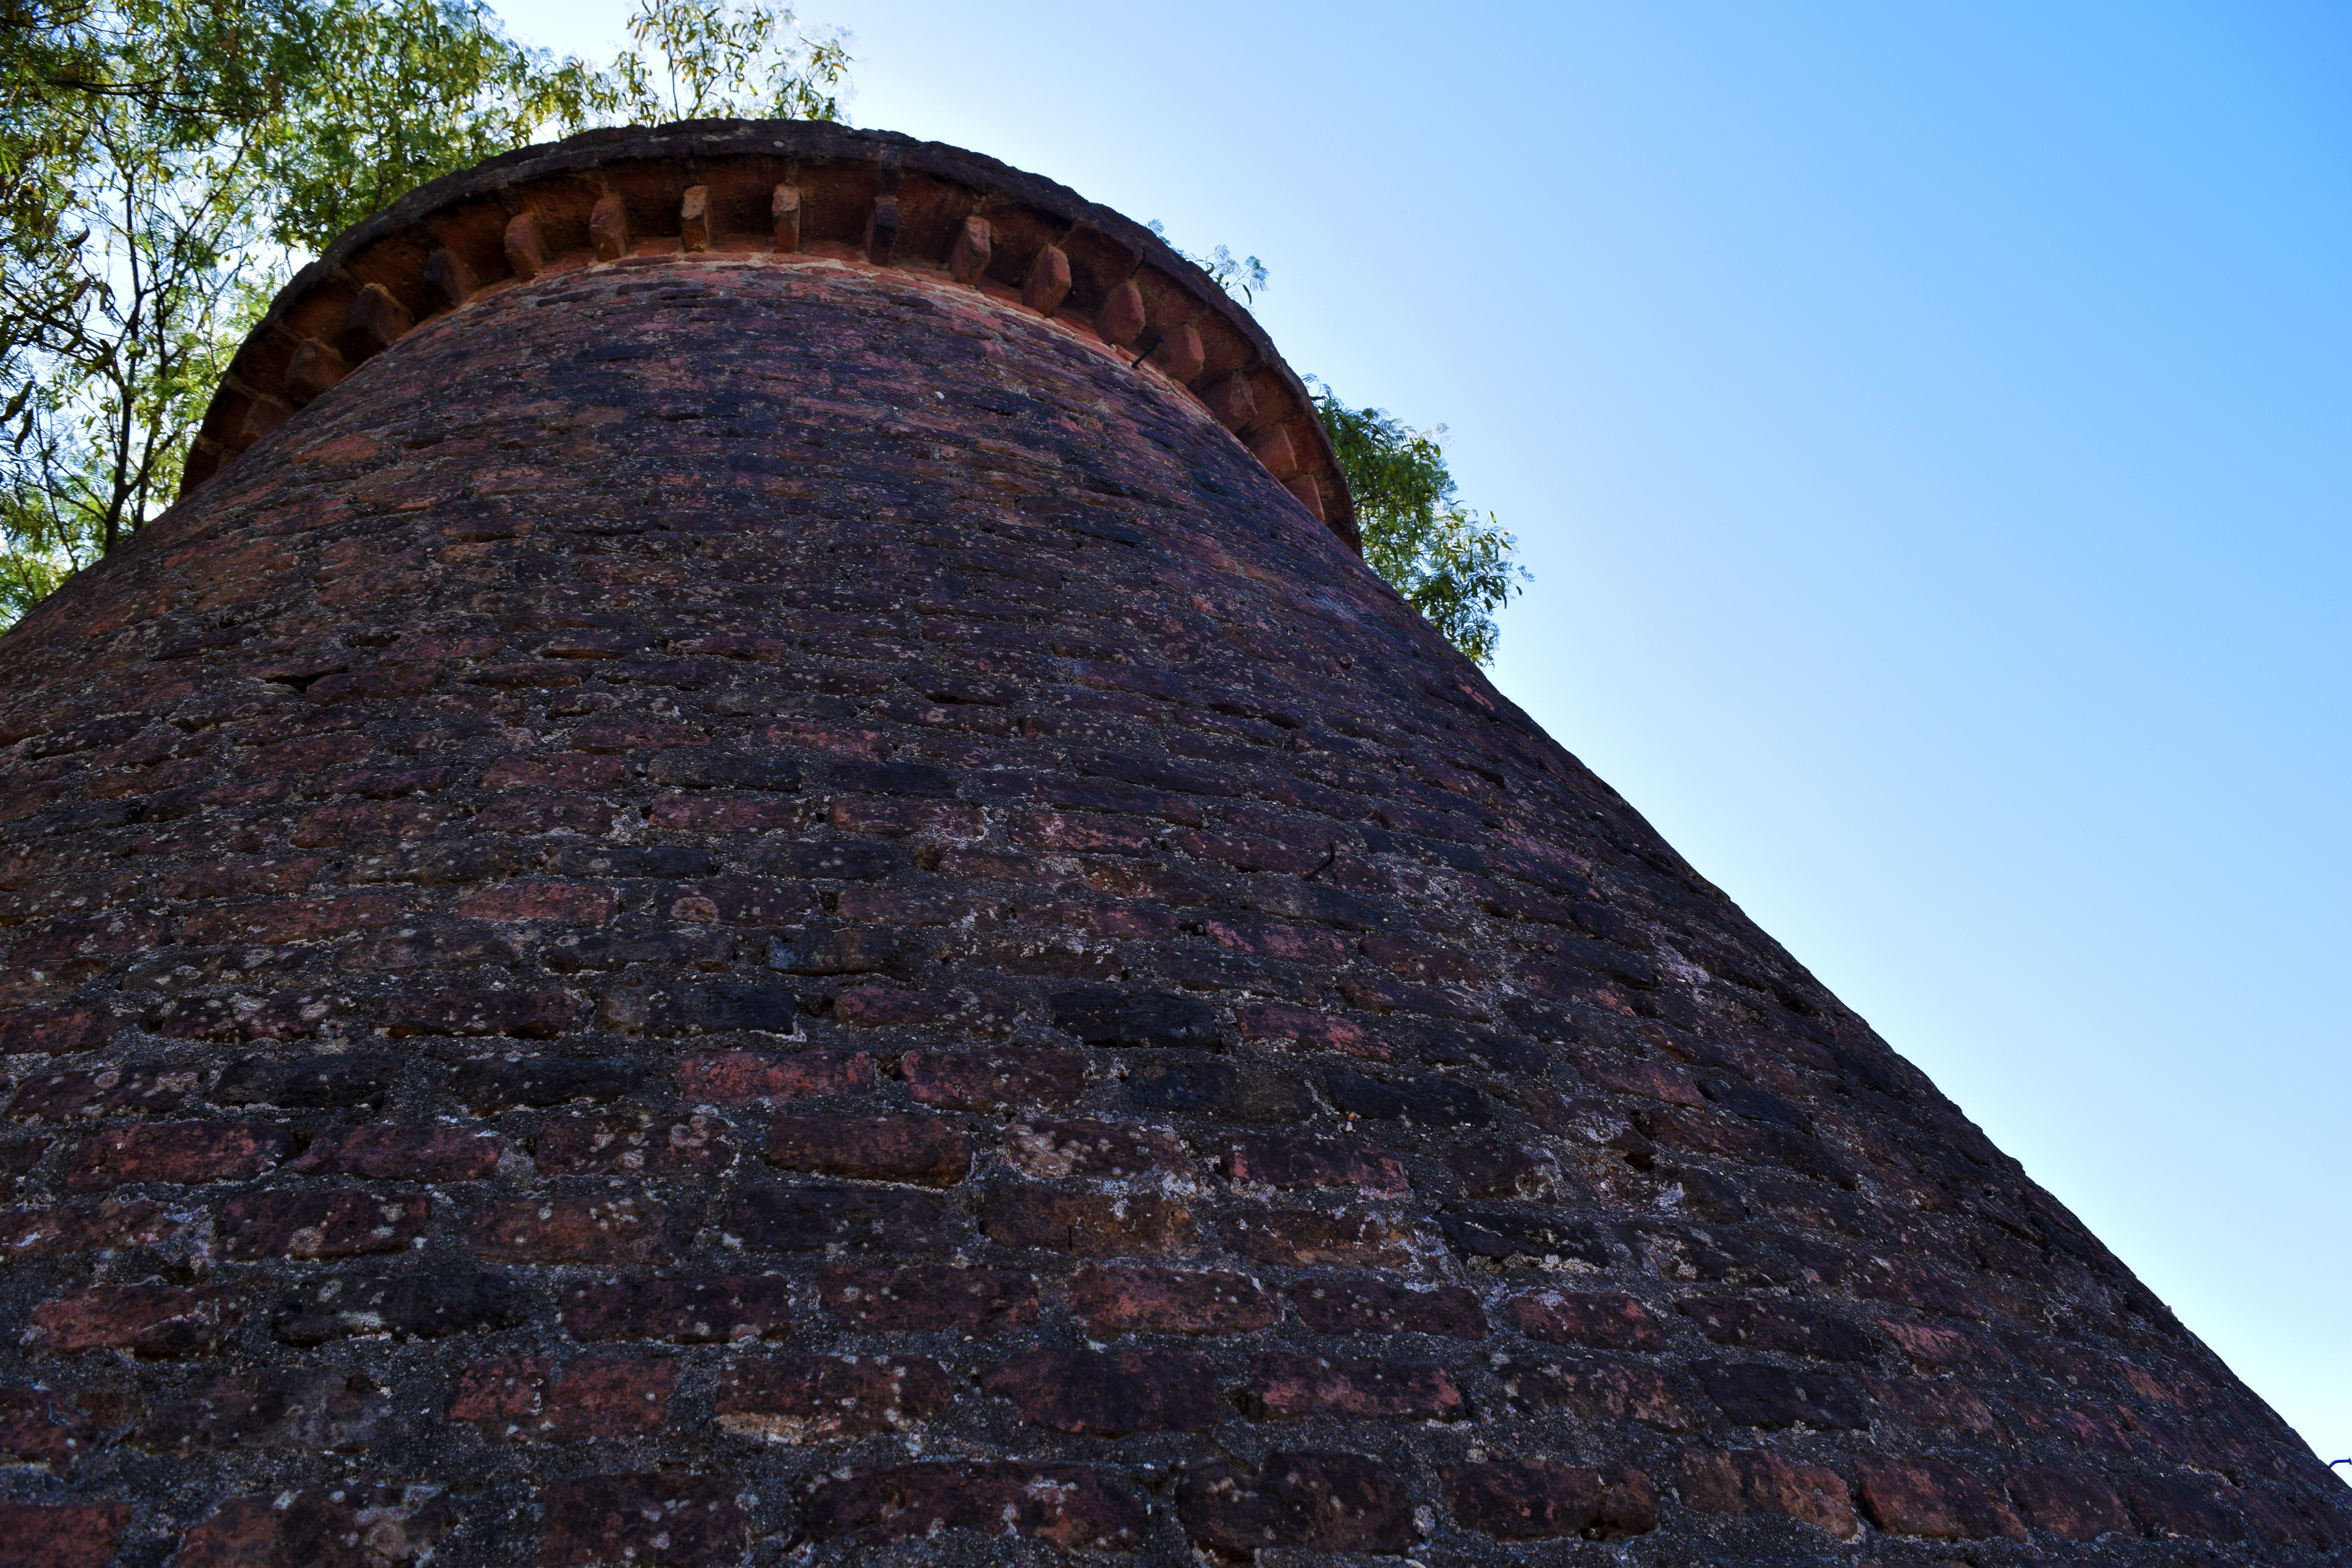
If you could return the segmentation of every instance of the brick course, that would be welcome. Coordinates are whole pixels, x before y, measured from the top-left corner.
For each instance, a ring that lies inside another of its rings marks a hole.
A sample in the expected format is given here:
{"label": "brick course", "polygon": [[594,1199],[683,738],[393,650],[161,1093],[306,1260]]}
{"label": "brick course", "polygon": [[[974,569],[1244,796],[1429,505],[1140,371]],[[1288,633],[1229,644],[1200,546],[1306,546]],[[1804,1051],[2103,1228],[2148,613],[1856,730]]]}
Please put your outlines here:
{"label": "brick course", "polygon": [[[1957,1552],[2299,1563],[2352,1548],[2340,1485],[2053,1199],[1365,571],[1304,392],[1242,313],[1125,219],[972,155],[837,128],[720,125],[594,138],[494,163],[365,226],[290,291],[236,360],[182,503],[0,638],[0,1052],[7,1055],[0,1304],[0,1563],[1041,1563],[1063,1552],[1139,1561],[1514,1563],[1625,1542],[1645,1562],[1771,1563],[1836,1550],[1924,1563]],[[352,367],[294,407],[289,367],[312,340]]]}

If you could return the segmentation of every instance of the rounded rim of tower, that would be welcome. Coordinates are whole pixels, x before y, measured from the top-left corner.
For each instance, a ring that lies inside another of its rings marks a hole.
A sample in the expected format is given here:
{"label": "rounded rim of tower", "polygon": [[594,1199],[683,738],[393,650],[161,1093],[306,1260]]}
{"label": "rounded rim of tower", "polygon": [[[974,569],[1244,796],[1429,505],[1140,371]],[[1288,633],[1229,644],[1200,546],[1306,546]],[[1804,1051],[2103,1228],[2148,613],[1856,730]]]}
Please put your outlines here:
{"label": "rounded rim of tower", "polygon": [[506,153],[422,186],[345,232],[285,285],[232,359],[212,399],[186,467],[183,494],[191,493],[352,366],[419,323],[460,310],[471,297],[565,264],[692,251],[785,253],[937,274],[1093,335],[1139,374],[1145,363],[1183,389],[1247,447],[1287,492],[1350,548],[1361,552],[1353,500],[1308,391],[1247,310],[1151,230],[1057,184],[970,151],[896,133],[818,121],[709,120],[593,131]]}

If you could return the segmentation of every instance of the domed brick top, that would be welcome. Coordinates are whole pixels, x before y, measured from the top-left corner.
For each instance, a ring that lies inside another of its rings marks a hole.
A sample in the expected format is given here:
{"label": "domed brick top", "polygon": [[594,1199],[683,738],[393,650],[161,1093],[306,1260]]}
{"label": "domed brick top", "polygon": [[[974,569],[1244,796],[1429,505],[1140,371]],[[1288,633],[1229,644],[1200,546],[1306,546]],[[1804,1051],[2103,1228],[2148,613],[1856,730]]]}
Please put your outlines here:
{"label": "domed brick top", "polygon": [[0,1046],[8,1055],[0,1564],[257,1564],[1201,1563],[2315,1563],[2352,1542],[2342,1491],[2284,1426],[2054,1201],[1369,573],[1349,549],[1347,497],[1295,381],[1242,317],[1123,221],[971,155],[831,128],[734,124],[579,140],[428,188],[297,280],[215,406],[208,480],[0,640]]}

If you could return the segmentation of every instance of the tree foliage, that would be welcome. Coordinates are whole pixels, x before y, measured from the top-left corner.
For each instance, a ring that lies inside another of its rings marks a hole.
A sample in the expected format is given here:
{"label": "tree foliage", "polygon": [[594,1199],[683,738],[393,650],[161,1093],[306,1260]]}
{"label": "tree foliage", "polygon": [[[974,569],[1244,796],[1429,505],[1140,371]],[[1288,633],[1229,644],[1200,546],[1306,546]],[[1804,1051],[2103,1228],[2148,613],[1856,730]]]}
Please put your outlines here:
{"label": "tree foliage", "polygon": [[1354,496],[1366,561],[1457,648],[1479,665],[1492,662],[1500,636],[1495,616],[1532,575],[1512,560],[1517,541],[1489,513],[1484,517],[1461,503],[1440,442],[1445,427],[1415,432],[1378,408],[1350,408],[1324,384],[1315,405]]}
{"label": "tree foliage", "polygon": [[423,183],[512,148],[586,127],[719,114],[835,119],[849,59],[837,34],[804,35],[772,0],[639,0],[628,24],[633,45],[608,65],[550,57],[512,41],[481,0],[0,0],[0,624],[5,624],[170,503],[197,425],[226,361],[285,278],[339,233]]}
{"label": "tree foliage", "polygon": [[[1315,405],[1355,500],[1366,562],[1459,650],[1480,665],[1491,663],[1500,637],[1495,616],[1533,577],[1513,559],[1517,541],[1489,513],[1483,519],[1461,503],[1442,447],[1444,426],[1416,432],[1378,408],[1350,408],[1316,377],[1309,378],[1318,387]],[[1268,286],[1268,269],[1255,255],[1237,260],[1223,244],[1203,257],[1175,247],[1177,255],[1199,267],[1218,285],[1247,305]],[[1165,240],[1165,226],[1156,218],[1146,226]]]}

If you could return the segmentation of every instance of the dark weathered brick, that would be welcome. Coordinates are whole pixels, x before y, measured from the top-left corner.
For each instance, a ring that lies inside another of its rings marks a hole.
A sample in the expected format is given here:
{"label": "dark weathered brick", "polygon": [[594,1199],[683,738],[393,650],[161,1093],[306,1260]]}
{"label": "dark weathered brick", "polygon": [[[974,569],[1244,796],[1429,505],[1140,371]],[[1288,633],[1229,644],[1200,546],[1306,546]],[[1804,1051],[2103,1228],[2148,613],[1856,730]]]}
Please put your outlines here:
{"label": "dark weathered brick", "polygon": [[1842,1379],[1759,1363],[1699,1362],[1692,1367],[1710,1398],[1737,1425],[1775,1429],[1800,1424],[1818,1429],[1855,1429],[1868,1426],[1867,1411],[1858,1392]]}
{"label": "dark weathered brick", "polygon": [[675,1361],[582,1356],[561,1363],[541,1356],[478,1362],[460,1371],[446,1416],[449,1421],[476,1425],[493,1442],[638,1437],[659,1430],[679,1372]]}
{"label": "dark weathered brick", "polygon": [[1122,1195],[1063,1192],[1047,1187],[995,1187],[984,1196],[981,1212],[982,1227],[989,1238],[1005,1247],[1048,1249],[1097,1257],[1184,1255],[1196,1249],[1197,1232],[1189,1209],[1178,1202],[1147,1194]]}
{"label": "dark weathered brick", "polygon": [[740,1560],[748,1528],[733,1483],[719,1478],[681,1472],[656,1473],[584,1476],[551,1483],[540,1491],[541,1524],[539,1558],[541,1568],[572,1568],[583,1564],[621,1561],[696,1567]]}
{"label": "dark weathered brick", "polygon": [[0,1501],[0,1563],[9,1568],[105,1568],[115,1560],[116,1545],[134,1515],[133,1504],[121,1500],[48,1505]]}
{"label": "dark weathered brick", "polygon": [[39,1387],[0,1387],[0,1461],[26,1465],[47,1465],[56,1468],[68,1466],[88,1447],[95,1444],[102,1427],[77,1406],[69,1395]]}
{"label": "dark weathered brick", "polygon": [[1234,1183],[1280,1188],[1350,1187],[1384,1194],[1402,1194],[1410,1186],[1402,1164],[1393,1157],[1356,1139],[1328,1139],[1261,1135],[1231,1140],[1220,1158],[1220,1168]]}
{"label": "dark weathered brick", "polygon": [[982,1380],[982,1392],[1013,1401],[1025,1422],[1066,1432],[1108,1437],[1138,1432],[1205,1431],[1226,1415],[1213,1368],[1203,1359],[1182,1352],[1114,1350],[1038,1350],[997,1366]]}
{"label": "dark weathered brick", "polygon": [[1797,1463],[1769,1450],[1727,1450],[1685,1449],[1678,1458],[1677,1486],[1683,1500],[1696,1510],[1732,1516],[1782,1515],[1808,1523],[1840,1540],[1852,1539],[1861,1529],[1845,1480],[1831,1468]]}
{"label": "dark weathered brick", "polygon": [[1657,1525],[1656,1496],[1645,1474],[1631,1468],[1605,1472],[1538,1461],[1470,1464],[1449,1470],[1444,1479],[1453,1516],[1464,1528],[1505,1540],[1540,1540],[1572,1535],[1601,1541],[1618,1541],[1654,1531]]}
{"label": "dark weathered brick", "polygon": [[970,1171],[971,1159],[969,1139],[952,1124],[936,1118],[902,1116],[854,1117],[781,1113],[772,1121],[765,1159],[779,1168],[836,1176],[944,1186],[961,1182]]}
{"label": "dark weathered brick", "polygon": [[1269,1351],[1252,1358],[1243,1396],[1247,1407],[1267,1418],[1325,1415],[1455,1419],[1466,1413],[1465,1400],[1448,1371],[1433,1363],[1319,1357],[1297,1352]]}
{"label": "dark weathered brick", "polygon": [[95,1069],[38,1074],[25,1080],[10,1102],[8,1115],[14,1120],[58,1121],[121,1114],[161,1114],[176,1108],[195,1085],[199,1077],[193,1069],[108,1068]]}
{"label": "dark weathered brick", "polygon": [[1293,1267],[1341,1266],[1402,1268],[1413,1267],[1410,1230],[1394,1217],[1378,1214],[1327,1213],[1311,1210],[1254,1209],[1238,1206],[1227,1211],[1221,1222],[1227,1246],[1242,1256],[1260,1263]]}
{"label": "dark weathered brick", "polygon": [[93,1287],[33,1308],[27,1342],[36,1349],[68,1353],[97,1350],[119,1350],[144,1359],[173,1360],[207,1357],[219,1352],[243,1314],[240,1301],[225,1288],[216,1286],[188,1287],[136,1285]]}
{"label": "dark weathered brick", "polygon": [[819,1292],[826,1312],[849,1328],[874,1331],[955,1331],[972,1335],[989,1335],[1024,1328],[1035,1322],[1039,1305],[1035,1278],[1021,1271],[919,1265],[910,1267],[827,1266],[819,1275]]}
{"label": "dark weathered brick", "polygon": [[1516,1329],[1530,1337],[1554,1343],[1575,1343],[1607,1349],[1654,1351],[1664,1348],[1665,1339],[1648,1311],[1632,1297],[1611,1293],[1572,1293],[1549,1291],[1511,1298],[1502,1304],[1502,1313]]}
{"label": "dark weathered brick", "polygon": [[1055,1025],[1087,1044],[1109,1046],[1215,1047],[1217,1035],[1214,1009],[1198,999],[1179,995],[1108,987],[1060,993],[1052,999]]}
{"label": "dark weathered brick", "polygon": [[1191,1270],[1136,1266],[1107,1267],[1087,1264],[1072,1276],[1068,1289],[1072,1309],[1095,1335],[1106,1339],[1128,1332],[1213,1335],[1246,1333],[1270,1325],[1280,1318],[1279,1306],[1255,1280],[1227,1270]]}
{"label": "dark weathered brick", "polygon": [[249,1058],[225,1068],[212,1087],[207,1097],[219,1105],[268,1105],[290,1110],[380,1106],[400,1077],[402,1063],[390,1057],[364,1054],[279,1059]]}
{"label": "dark weathered brick", "polygon": [[478,1115],[488,1115],[516,1107],[552,1107],[578,1100],[607,1102],[635,1093],[647,1076],[646,1066],[635,1061],[546,1057],[515,1058],[478,1058],[461,1063],[453,1076],[453,1089],[465,1105]]}
{"label": "dark weathered brick", "polygon": [[572,1338],[585,1342],[650,1339],[692,1343],[729,1342],[782,1336],[792,1321],[790,1283],[778,1275],[737,1275],[625,1279],[565,1287],[559,1297],[559,1321]]}
{"label": "dark weathered brick", "polygon": [[610,1198],[552,1196],[497,1201],[477,1211],[467,1229],[467,1244],[481,1257],[515,1262],[615,1264],[660,1262],[676,1255],[679,1227],[675,1215],[662,1205],[636,1195]]}
{"label": "dark weathered brick", "polygon": [[727,1431],[775,1443],[809,1444],[914,1429],[950,1403],[954,1394],[948,1375],[934,1361],[919,1357],[874,1356],[857,1357],[778,1356],[732,1363],[721,1371],[715,1405],[716,1420]]}
{"label": "dark weathered brick", "polygon": [[925,1104],[973,1111],[1066,1105],[1082,1094],[1087,1076],[1083,1054],[1064,1050],[982,1053],[927,1050],[908,1051],[900,1067],[913,1099]]}
{"label": "dark weathered brick", "polygon": [[1214,1459],[1186,1468],[1177,1488],[1177,1512],[1188,1537],[1218,1551],[1247,1556],[1266,1546],[1294,1545],[1324,1552],[1402,1552],[1416,1542],[1411,1497],[1400,1477],[1379,1460],[1353,1454],[1276,1451],[1265,1455],[1253,1476],[1228,1460]]}
{"label": "dark weathered brick", "polygon": [[1326,1276],[1302,1281],[1292,1289],[1291,1300],[1302,1324],[1324,1332],[1425,1333],[1468,1339],[1484,1338],[1489,1331],[1480,1300],[1475,1292],[1453,1286],[1417,1289],[1373,1275]]}
{"label": "dark weathered brick", "polygon": [[745,1188],[729,1207],[725,1231],[751,1251],[811,1252],[839,1248],[909,1253],[934,1251],[952,1244],[962,1229],[954,1210],[941,1198],[929,1194],[827,1187],[791,1187],[765,1184]]}
{"label": "dark weathered brick", "polygon": [[236,1374],[203,1385],[189,1397],[159,1404],[130,1439],[140,1448],[176,1454],[218,1449],[294,1448],[349,1452],[369,1447],[393,1409],[389,1392],[364,1374],[288,1368],[273,1372]]}
{"label": "dark weathered brick", "polygon": [[177,1122],[110,1129],[91,1135],[75,1150],[65,1177],[68,1191],[89,1192],[128,1184],[148,1183],[191,1184],[250,1179],[278,1163],[291,1147],[286,1128],[264,1123],[229,1122]]}
{"label": "dark weathered brick", "polygon": [[1684,1429],[1689,1423],[1664,1374],[1654,1365],[1612,1362],[1577,1362],[1531,1358],[1503,1361],[1495,1367],[1511,1407],[1538,1415],[1565,1410],[1591,1423],[1617,1426],[1633,1420],[1673,1432]]}
{"label": "dark weathered brick", "polygon": [[491,1133],[443,1125],[375,1123],[325,1129],[314,1135],[293,1168],[306,1173],[338,1174],[381,1180],[438,1182],[482,1180],[495,1173],[505,1150],[502,1142]]}
{"label": "dark weathered brick", "polygon": [[689,1103],[732,1105],[765,1100],[789,1100],[825,1095],[862,1094],[872,1090],[875,1076],[873,1058],[864,1052],[820,1049],[782,1056],[748,1051],[702,1052],[681,1058],[677,1069],[677,1091]]}
{"label": "dark weathered brick", "polygon": [[2132,1528],[2123,1502],[2113,1489],[2095,1472],[2074,1468],[2026,1466],[2010,1469],[2007,1479],[2008,1492],[2030,1526],[2052,1531],[2070,1541],[2087,1542],[2111,1532],[2127,1531]]}
{"label": "dark weathered brick", "polygon": [[1677,1310],[1696,1321],[1702,1333],[1715,1343],[1791,1353],[1840,1362],[1858,1362],[1874,1359],[1877,1348],[1864,1332],[1849,1321],[1827,1312],[1763,1301],[1700,1298],[1676,1302]]}
{"label": "dark weathered brick", "polygon": [[405,1251],[421,1241],[432,1214],[432,1202],[425,1196],[384,1197],[353,1190],[308,1191],[283,1190],[246,1194],[228,1200],[219,1210],[216,1227],[224,1257],[233,1261],[279,1257],[311,1259]]}
{"label": "dark weathered brick", "polygon": [[273,1310],[269,1331],[283,1343],[308,1346],[352,1337],[387,1335],[395,1339],[425,1339],[510,1328],[523,1321],[527,1305],[521,1292],[505,1276],[479,1270],[440,1268],[415,1272],[332,1274],[309,1280],[281,1299]]}
{"label": "dark weathered brick", "polygon": [[541,1123],[531,1141],[531,1152],[539,1172],[549,1174],[646,1174],[658,1176],[717,1175],[733,1164],[738,1150],[721,1122],[702,1114],[667,1120],[646,1112],[552,1117]]}
{"label": "dark weathered brick", "polygon": [[815,1481],[802,1502],[800,1533],[803,1540],[871,1544],[956,1530],[1033,1539],[1072,1552],[1098,1547],[1129,1552],[1142,1543],[1147,1528],[1147,1504],[1122,1482],[1084,1466],[950,1462],[837,1471]]}
{"label": "dark weathered brick", "polygon": [[2000,1537],[2025,1540],[2025,1527],[2008,1505],[2000,1491],[1963,1466],[1939,1459],[1885,1460],[1866,1458],[1856,1460],[1860,1500],[1871,1521],[1889,1534],[1943,1540],[1968,1540]]}
{"label": "dark weathered brick", "polygon": [[1007,1162],[1029,1176],[1044,1179],[1075,1176],[1103,1179],[1132,1178],[1157,1172],[1189,1177],[1194,1167],[1181,1141],[1171,1134],[1129,1123],[1034,1119],[1007,1129],[1003,1146]]}

